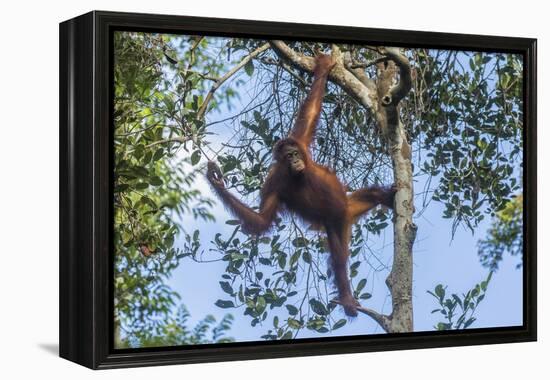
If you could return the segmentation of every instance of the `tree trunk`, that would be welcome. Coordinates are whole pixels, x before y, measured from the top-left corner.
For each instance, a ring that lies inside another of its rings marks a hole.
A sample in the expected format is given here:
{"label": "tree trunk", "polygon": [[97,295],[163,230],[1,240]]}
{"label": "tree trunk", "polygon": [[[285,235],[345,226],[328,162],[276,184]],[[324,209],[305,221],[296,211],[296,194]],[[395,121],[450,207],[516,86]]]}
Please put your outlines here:
{"label": "tree trunk", "polygon": [[388,135],[389,148],[393,163],[394,179],[398,190],[395,197],[394,216],[394,251],[392,268],[386,282],[392,297],[392,312],[388,332],[413,332],[412,280],[413,276],[413,265],[412,250],[417,228],[412,219],[414,208],[412,172],[410,146],[406,139],[402,123],[398,122],[396,128]]}
{"label": "tree trunk", "polygon": [[[412,279],[413,275],[413,267],[412,250],[417,228],[412,219],[414,211],[414,199],[411,154],[411,148],[408,142],[404,127],[399,118],[399,102],[411,88],[398,88],[403,85],[408,86],[404,83],[404,76],[410,74],[409,62],[400,61],[400,66],[392,61],[378,64],[377,92],[379,104],[376,114],[379,127],[385,136],[388,146],[388,150],[393,162],[394,183],[397,189],[394,205],[394,251],[392,268],[386,282],[391,294],[392,302],[392,312],[386,325],[386,331],[393,333],[413,331]],[[400,82],[397,86],[392,85],[400,68]],[[403,70],[409,70],[404,75]],[[401,59],[407,59],[401,55]],[[405,79],[410,81],[410,77]],[[393,54],[401,54],[397,52]]]}

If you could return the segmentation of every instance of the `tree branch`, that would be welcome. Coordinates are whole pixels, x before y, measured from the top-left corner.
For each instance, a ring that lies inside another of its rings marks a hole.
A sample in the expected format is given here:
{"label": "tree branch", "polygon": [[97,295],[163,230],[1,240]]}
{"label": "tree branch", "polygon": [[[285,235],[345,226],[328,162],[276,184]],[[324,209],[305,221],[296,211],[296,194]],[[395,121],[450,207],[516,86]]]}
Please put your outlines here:
{"label": "tree branch", "polygon": [[353,62],[350,66],[350,68],[354,69],[359,68],[365,68],[376,65],[378,63],[387,61],[390,58],[386,56],[382,57],[380,57],[371,61],[365,62],[361,62],[353,61]]}
{"label": "tree branch", "polygon": [[353,66],[353,60],[350,52],[346,52],[343,57],[343,61],[346,68],[363,84],[373,92],[376,92],[376,85],[374,81],[366,75],[365,69],[355,68]]}
{"label": "tree branch", "polygon": [[155,146],[158,145],[175,142],[179,142],[179,143],[183,144],[186,142],[191,140],[191,137],[186,137],[180,136],[182,137],[175,137],[156,141],[145,146],[145,148],[150,148]]}
{"label": "tree branch", "polygon": [[399,68],[399,81],[396,86],[391,87],[388,93],[382,97],[381,102],[383,106],[396,105],[408,94],[412,86],[411,70],[409,60],[401,53],[399,48],[393,47],[383,47],[379,49],[382,55],[383,54],[392,60]]}
{"label": "tree branch", "polygon": [[197,75],[203,79],[215,82],[219,80],[219,79],[220,78],[216,77],[201,73],[201,72],[191,70],[187,70],[186,73]]}
{"label": "tree branch", "polygon": [[356,309],[366,315],[367,315],[377,322],[382,328],[385,332],[390,332],[389,327],[390,329],[390,318],[387,316],[379,313],[371,309],[367,308],[361,306]]}
{"label": "tree branch", "polygon": [[[374,320],[381,326],[384,331],[389,332],[389,330],[391,319],[390,317],[379,313],[371,309],[362,306],[358,306],[356,310],[370,317]],[[337,300],[335,299],[329,302],[341,305],[343,304]]]}
{"label": "tree branch", "polygon": [[315,62],[314,58],[299,54],[296,52],[282,41],[278,40],[273,40],[269,42],[271,46],[278,56],[288,62],[292,66],[302,71],[313,73]]}
{"label": "tree branch", "polygon": [[[339,51],[335,52],[333,48],[333,54],[338,62],[329,74],[328,79],[332,82],[338,85],[355,100],[365,107],[375,112],[377,108],[376,95],[372,88],[366,85],[344,66],[343,60]],[[299,54],[282,41],[273,39],[270,43],[272,48],[279,57],[287,62],[293,67],[305,72],[313,73],[315,62],[314,58]]]}
{"label": "tree branch", "polygon": [[266,43],[245,57],[234,67],[216,81],[211,88],[201,106],[198,111],[197,115],[197,119],[202,119],[207,109],[208,105],[212,99],[216,90],[225,82],[238,71],[259,54],[269,48],[271,44]]}

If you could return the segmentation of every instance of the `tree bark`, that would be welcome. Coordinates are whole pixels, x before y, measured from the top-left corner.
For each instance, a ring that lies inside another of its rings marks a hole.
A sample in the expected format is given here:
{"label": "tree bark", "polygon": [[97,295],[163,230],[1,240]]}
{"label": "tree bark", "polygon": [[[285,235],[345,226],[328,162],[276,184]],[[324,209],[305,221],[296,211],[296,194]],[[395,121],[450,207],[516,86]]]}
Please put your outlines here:
{"label": "tree bark", "polygon": [[[349,95],[375,115],[378,126],[385,137],[393,164],[394,181],[396,188],[393,223],[394,227],[394,247],[392,268],[386,281],[392,300],[392,314],[385,315],[361,306],[359,311],[372,318],[386,331],[391,333],[410,332],[414,331],[413,316],[412,291],[413,266],[412,249],[416,236],[417,226],[413,223],[414,199],[411,154],[411,147],[407,140],[405,129],[399,117],[399,103],[408,93],[412,87],[410,63],[398,48],[385,47],[377,48],[382,57],[371,63],[363,64],[353,62],[348,53],[342,54],[334,44],[332,54],[336,58],[337,64],[329,75],[329,80],[343,88]],[[293,67],[300,70],[313,72],[314,59],[297,53],[282,41],[269,41],[278,56]],[[362,68],[373,64],[377,64],[377,77],[375,81],[368,77]]]}
{"label": "tree bark", "polygon": [[[414,211],[414,198],[411,153],[411,147],[408,142],[404,127],[399,116],[399,104],[401,100],[411,89],[410,65],[406,57],[394,48],[386,48],[381,51],[392,60],[387,62],[381,62],[377,64],[378,79],[377,83],[378,97],[380,103],[376,115],[379,126],[385,135],[388,144],[388,148],[393,164],[394,182],[397,189],[394,207],[394,244],[393,265],[386,282],[392,298],[392,311],[388,328],[388,332],[410,332],[414,330],[413,316],[412,293],[413,266],[412,249],[416,235],[417,228],[412,219]],[[399,73],[399,82],[393,86],[397,73]]]}

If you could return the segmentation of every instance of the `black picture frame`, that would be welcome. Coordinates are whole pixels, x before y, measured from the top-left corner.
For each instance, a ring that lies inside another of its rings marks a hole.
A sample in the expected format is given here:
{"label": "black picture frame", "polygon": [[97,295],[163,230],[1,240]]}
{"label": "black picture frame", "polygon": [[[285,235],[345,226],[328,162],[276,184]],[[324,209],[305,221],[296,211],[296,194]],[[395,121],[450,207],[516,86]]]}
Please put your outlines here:
{"label": "black picture frame", "polygon": [[[90,368],[96,369],[268,358],[469,345],[535,341],[537,328],[536,257],[536,39],[394,30],[194,17],[94,11],[60,23],[60,316],[60,356]],[[422,332],[334,338],[302,339],[298,341],[248,342],[213,345],[122,350],[113,350],[112,262],[112,147],[112,38],[114,30],[124,30],[265,38],[300,39],[355,43],[383,44],[404,47],[421,47],[518,53],[524,56],[524,251],[523,272],[523,326],[438,332]]]}

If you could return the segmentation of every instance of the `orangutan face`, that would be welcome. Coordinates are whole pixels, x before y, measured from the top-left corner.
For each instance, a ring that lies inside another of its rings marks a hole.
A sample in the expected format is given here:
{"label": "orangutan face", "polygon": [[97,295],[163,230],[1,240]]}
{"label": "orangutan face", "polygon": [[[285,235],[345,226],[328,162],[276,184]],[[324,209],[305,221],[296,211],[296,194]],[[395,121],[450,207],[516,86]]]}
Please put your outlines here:
{"label": "orangutan face", "polygon": [[291,145],[287,145],[283,151],[283,156],[287,163],[291,172],[294,174],[300,174],[305,168],[305,164],[304,160],[300,151],[297,146]]}

